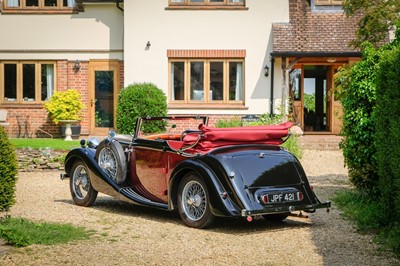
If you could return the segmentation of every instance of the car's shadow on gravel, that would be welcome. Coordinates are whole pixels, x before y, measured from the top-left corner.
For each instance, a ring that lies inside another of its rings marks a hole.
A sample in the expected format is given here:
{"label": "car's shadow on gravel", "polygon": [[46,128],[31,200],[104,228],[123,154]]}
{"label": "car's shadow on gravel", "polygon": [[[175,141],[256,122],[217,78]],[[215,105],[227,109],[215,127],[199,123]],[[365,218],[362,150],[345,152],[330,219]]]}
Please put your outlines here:
{"label": "car's shadow on gravel", "polygon": [[[262,231],[277,231],[290,230],[294,228],[299,228],[313,226],[309,223],[309,219],[299,218],[295,216],[290,216],[282,222],[270,221],[261,217],[257,217],[250,222],[247,221],[245,217],[229,218],[216,217],[216,218],[212,225],[208,228],[206,230],[222,233],[231,234],[256,234]],[[186,227],[182,221],[177,211],[168,211],[152,208],[136,205],[118,200],[108,196],[99,196],[91,208],[106,212],[117,216],[132,217],[136,217],[162,223],[167,223]],[[64,200],[58,200],[55,202],[61,202],[67,204],[75,205],[71,199],[66,199]],[[87,208],[77,206],[75,208]]]}

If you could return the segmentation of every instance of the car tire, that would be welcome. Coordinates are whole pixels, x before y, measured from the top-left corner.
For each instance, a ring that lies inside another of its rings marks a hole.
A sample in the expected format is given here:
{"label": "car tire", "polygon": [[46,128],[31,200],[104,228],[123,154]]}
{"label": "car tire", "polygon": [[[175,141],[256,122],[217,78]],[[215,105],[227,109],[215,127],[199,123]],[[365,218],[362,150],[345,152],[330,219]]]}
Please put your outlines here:
{"label": "car tire", "polygon": [[213,221],[215,217],[212,213],[210,207],[209,195],[206,184],[200,176],[193,172],[190,172],[184,176],[179,185],[178,190],[178,208],[181,218],[186,225],[190,227],[199,228],[205,228],[209,226]]}
{"label": "car tire", "polygon": [[118,141],[113,141],[103,140],[96,149],[96,153],[95,158],[99,165],[106,174],[117,184],[121,184],[125,182],[127,174],[127,166],[126,157],[123,149],[121,145]]}
{"label": "car tire", "polygon": [[95,201],[97,197],[98,192],[92,187],[90,180],[90,173],[86,163],[80,160],[76,160],[72,166],[70,181],[70,190],[73,201],[76,205],[83,206],[87,207],[92,205]]}
{"label": "car tire", "polygon": [[280,222],[286,219],[289,215],[289,213],[280,213],[276,214],[271,214],[263,215],[263,217],[267,220],[275,222]]}

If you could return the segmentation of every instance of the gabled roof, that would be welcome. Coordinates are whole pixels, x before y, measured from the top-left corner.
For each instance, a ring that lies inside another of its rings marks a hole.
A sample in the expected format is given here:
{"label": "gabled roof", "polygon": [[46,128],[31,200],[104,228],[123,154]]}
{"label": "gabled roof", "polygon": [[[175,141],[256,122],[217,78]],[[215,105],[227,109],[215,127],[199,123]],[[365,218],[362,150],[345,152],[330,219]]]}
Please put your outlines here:
{"label": "gabled roof", "polygon": [[350,46],[350,41],[354,39],[359,17],[348,17],[340,11],[330,12],[325,11],[321,12],[311,11],[310,1],[300,0],[289,0],[290,19],[288,23],[277,23],[273,24],[273,53],[278,55],[287,54],[287,55],[304,53],[307,54],[335,54],[358,55],[359,51]]}

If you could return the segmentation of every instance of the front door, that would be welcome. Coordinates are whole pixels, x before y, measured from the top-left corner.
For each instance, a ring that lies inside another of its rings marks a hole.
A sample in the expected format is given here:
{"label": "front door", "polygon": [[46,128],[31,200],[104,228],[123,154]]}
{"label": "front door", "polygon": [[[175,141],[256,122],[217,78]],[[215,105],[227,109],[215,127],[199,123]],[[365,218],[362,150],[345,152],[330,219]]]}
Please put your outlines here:
{"label": "front door", "polygon": [[328,93],[330,87],[328,77],[330,67],[322,65],[306,65],[304,68],[304,78],[303,82],[304,86],[303,94],[304,112],[304,131],[311,131],[319,132],[323,131],[330,131],[329,117],[330,111],[330,96]]}
{"label": "front door", "polygon": [[90,103],[90,135],[103,136],[108,135],[108,130],[115,128],[115,118],[117,98],[119,91],[119,61],[96,61],[89,61],[89,89],[90,93],[89,97]]}

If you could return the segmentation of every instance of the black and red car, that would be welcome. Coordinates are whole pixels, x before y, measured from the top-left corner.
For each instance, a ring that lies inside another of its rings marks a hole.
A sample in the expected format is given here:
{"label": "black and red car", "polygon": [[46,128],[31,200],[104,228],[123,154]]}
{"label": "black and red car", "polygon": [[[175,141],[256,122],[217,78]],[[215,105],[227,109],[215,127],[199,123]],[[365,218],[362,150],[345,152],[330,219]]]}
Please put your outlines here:
{"label": "black and red car", "polygon": [[[127,202],[171,211],[176,209],[187,226],[198,228],[204,228],[210,225],[216,216],[252,218],[262,216],[267,219],[282,220],[295,211],[313,212],[319,208],[330,208],[330,202],[320,203],[310,186],[303,168],[295,156],[280,146],[288,136],[288,129],[293,125],[289,122],[278,125],[262,126],[251,126],[232,128],[213,128],[207,126],[208,117],[181,116],[177,117],[145,117],[137,119],[134,135],[118,135],[112,132],[109,137],[101,141],[92,138],[86,143],[82,141],[82,147],[70,151],[65,160],[65,173],[62,177],[70,177],[70,189],[74,203],[81,206],[90,206],[95,202],[98,191]],[[152,128],[158,128],[157,134],[145,134]]]}

